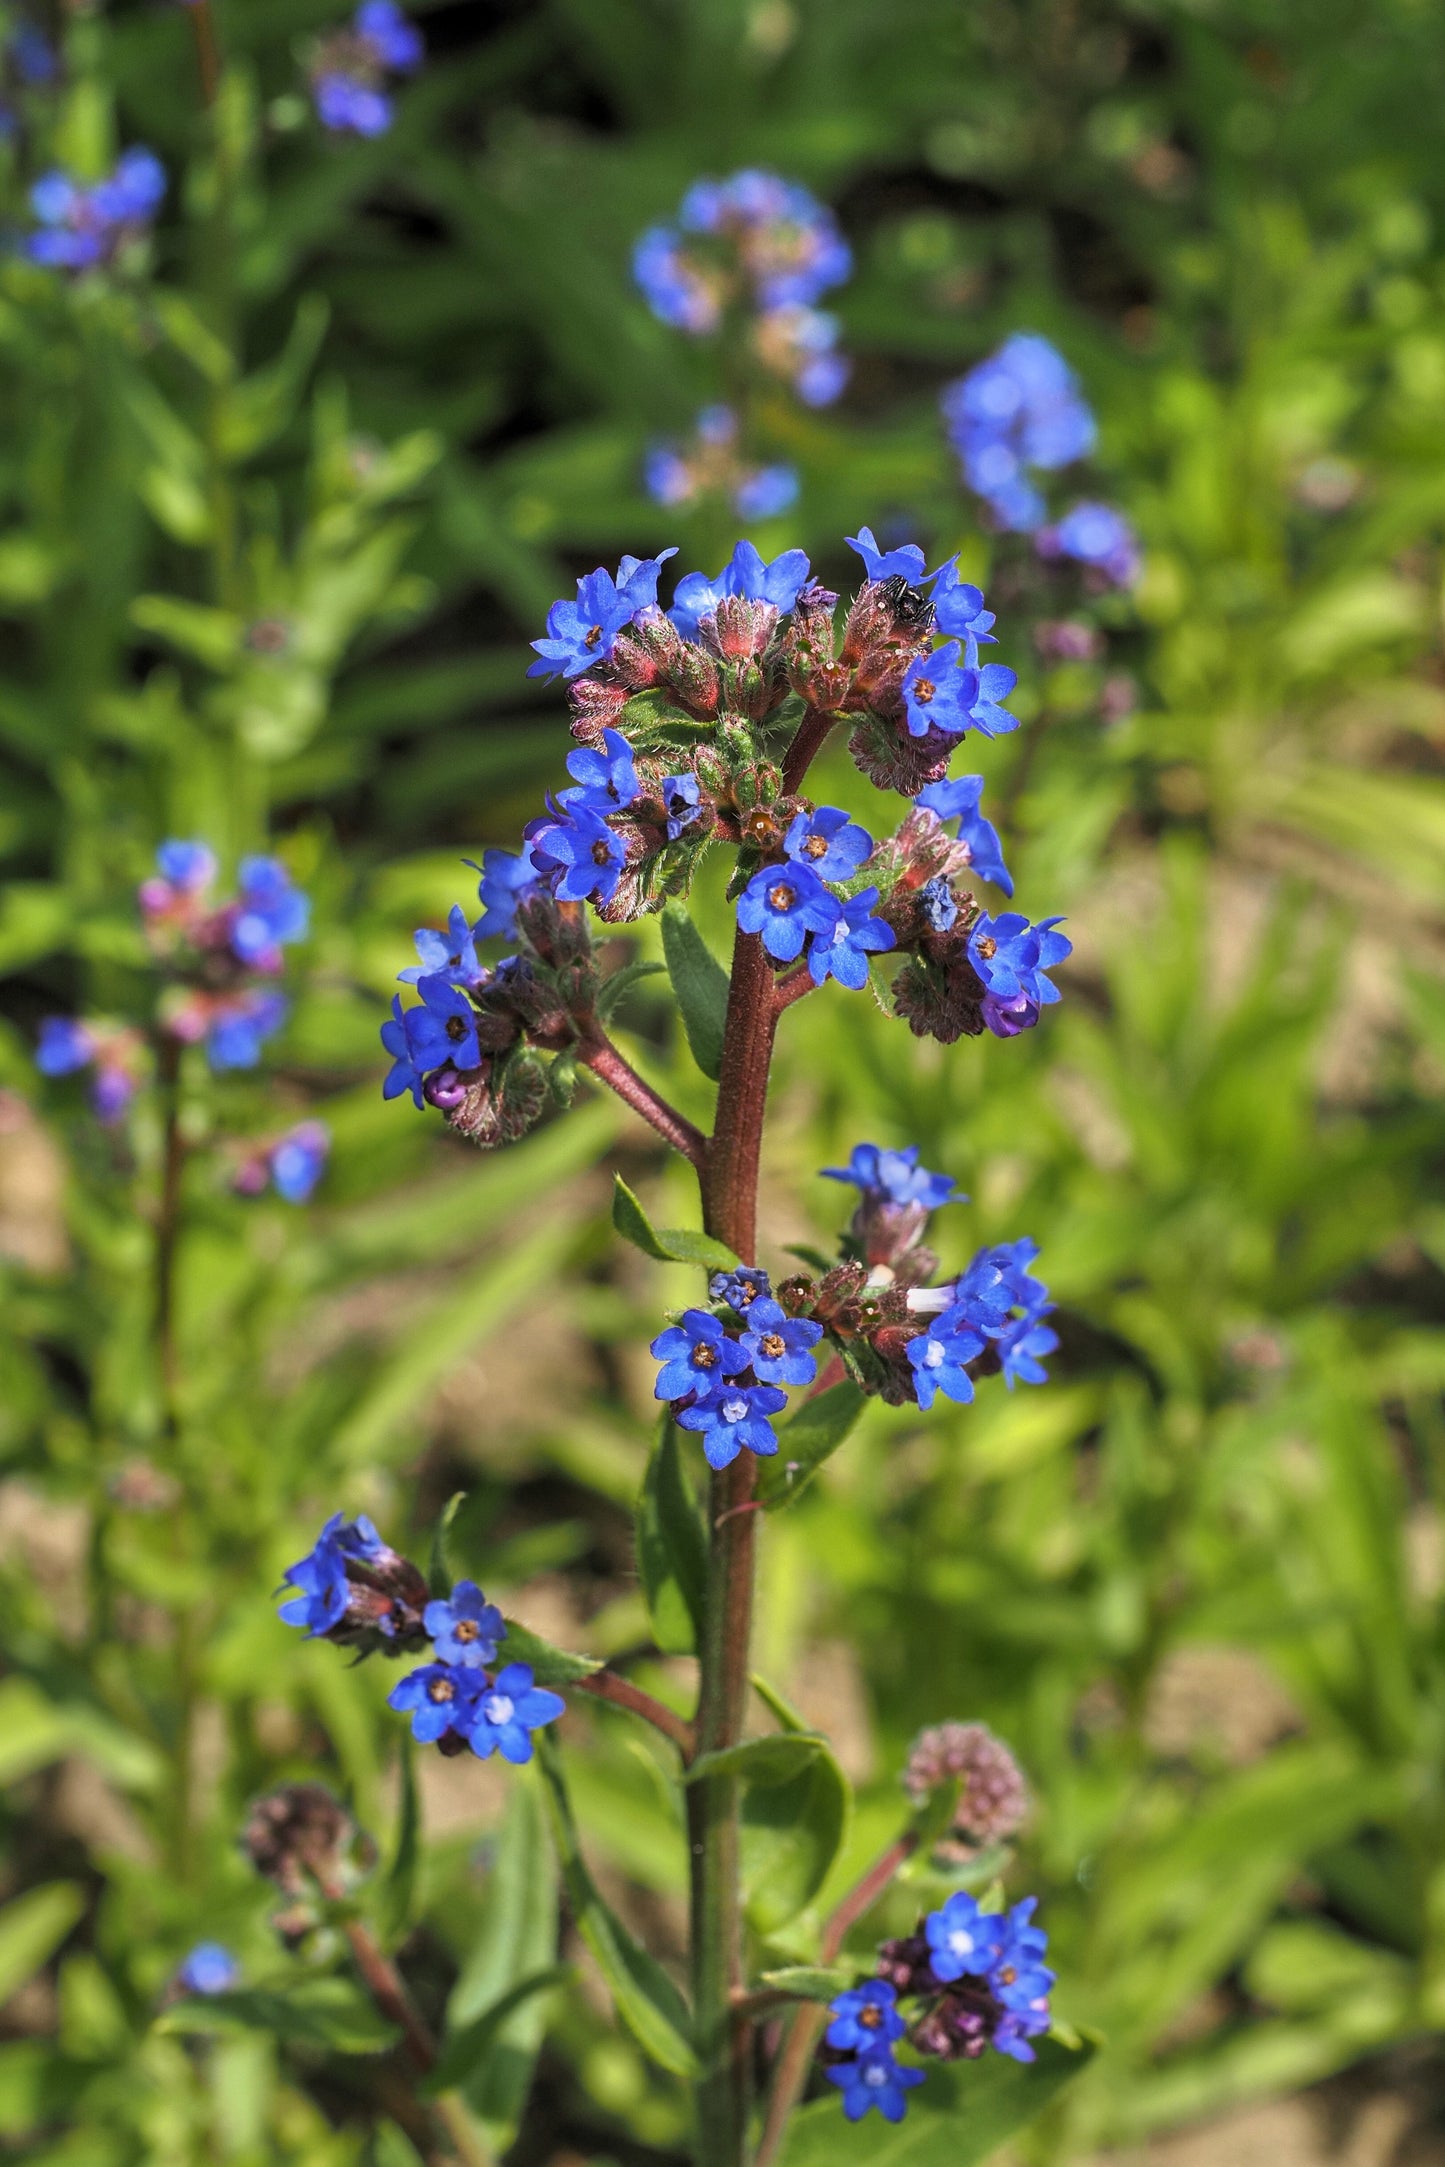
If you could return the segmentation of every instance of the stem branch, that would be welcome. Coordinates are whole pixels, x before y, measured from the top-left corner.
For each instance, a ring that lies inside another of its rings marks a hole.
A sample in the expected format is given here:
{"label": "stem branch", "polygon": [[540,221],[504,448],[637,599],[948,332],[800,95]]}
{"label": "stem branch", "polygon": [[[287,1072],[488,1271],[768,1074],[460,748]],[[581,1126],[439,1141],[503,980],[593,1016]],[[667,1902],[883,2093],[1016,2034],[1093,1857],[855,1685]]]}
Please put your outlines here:
{"label": "stem branch", "polygon": [[603,1669],[577,1681],[579,1689],[634,1713],[650,1723],[677,1748],[686,1766],[695,1755],[696,1745],[693,1725],[651,1695],[614,1671]]}
{"label": "stem branch", "polygon": [[701,1131],[685,1118],[634,1070],[617,1048],[601,1033],[578,1044],[576,1058],[639,1114],[671,1146],[701,1171],[706,1160],[707,1142]]}
{"label": "stem branch", "polygon": [[837,721],[839,716],[809,707],[800,722],[785,757],[783,769],[783,791],[789,794],[797,792],[813,759],[820,750]]}

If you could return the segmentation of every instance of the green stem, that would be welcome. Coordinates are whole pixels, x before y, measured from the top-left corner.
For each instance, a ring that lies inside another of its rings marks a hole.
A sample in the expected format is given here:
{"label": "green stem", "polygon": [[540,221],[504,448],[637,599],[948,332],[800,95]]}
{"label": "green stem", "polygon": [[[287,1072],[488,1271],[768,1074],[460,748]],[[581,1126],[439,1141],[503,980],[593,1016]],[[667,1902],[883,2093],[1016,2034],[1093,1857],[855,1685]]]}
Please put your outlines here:
{"label": "green stem", "polygon": [[163,1129],[161,1185],[155,1224],[154,1267],[155,1285],[153,1325],[164,1434],[173,1447],[179,1428],[179,1367],[175,1320],[176,1259],[181,1225],[181,1191],[185,1149],[180,1120],[180,1088],[181,1042],[167,1031],[159,1039],[157,1066]]}

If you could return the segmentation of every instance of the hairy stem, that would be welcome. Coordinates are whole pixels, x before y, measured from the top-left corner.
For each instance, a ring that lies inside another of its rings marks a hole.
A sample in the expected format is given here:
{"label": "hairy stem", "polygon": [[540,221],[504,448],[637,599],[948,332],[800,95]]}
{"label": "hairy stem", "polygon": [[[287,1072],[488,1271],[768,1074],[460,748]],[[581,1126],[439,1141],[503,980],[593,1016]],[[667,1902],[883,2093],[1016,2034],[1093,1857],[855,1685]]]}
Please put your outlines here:
{"label": "hairy stem", "polygon": [[694,1757],[696,1744],[693,1725],[651,1695],[614,1671],[603,1669],[577,1681],[579,1689],[632,1712],[650,1723],[677,1748],[685,1765]]}
{"label": "hairy stem", "polygon": [[616,1046],[600,1034],[583,1041],[577,1048],[577,1059],[619,1096],[669,1144],[700,1170],[704,1167],[708,1146],[702,1132],[679,1113],[633,1069]]}
{"label": "hairy stem", "polygon": [[783,788],[786,793],[797,793],[813,759],[820,750],[838,719],[836,715],[809,707],[800,723],[786,754],[783,769]]}

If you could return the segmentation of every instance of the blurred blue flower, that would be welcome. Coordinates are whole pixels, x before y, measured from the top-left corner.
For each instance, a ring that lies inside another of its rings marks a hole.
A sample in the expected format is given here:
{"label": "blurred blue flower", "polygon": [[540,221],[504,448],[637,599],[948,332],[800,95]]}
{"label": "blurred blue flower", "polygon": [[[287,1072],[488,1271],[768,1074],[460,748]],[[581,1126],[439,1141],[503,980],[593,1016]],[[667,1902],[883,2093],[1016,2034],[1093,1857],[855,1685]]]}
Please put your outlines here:
{"label": "blurred blue flower", "polygon": [[174,1976],[175,1985],[185,1993],[197,1995],[210,1995],[225,1992],[234,1986],[240,1975],[239,1966],[233,1954],[225,1945],[212,1941],[203,1941],[193,1948],[178,1967]]}
{"label": "blurred blue flower", "polygon": [[842,2090],[845,2117],[852,2122],[859,2121],[875,2106],[889,2123],[902,2122],[906,2111],[908,2089],[924,2082],[924,2071],[899,2065],[887,2046],[873,2048],[851,2060],[828,2068],[825,2072],[827,2080]]}
{"label": "blurred blue flower", "polygon": [[313,1121],[300,1124],[277,1142],[270,1153],[270,1174],[277,1192],[285,1201],[300,1205],[310,1199],[325,1169],[330,1149],[330,1132],[324,1123]]}

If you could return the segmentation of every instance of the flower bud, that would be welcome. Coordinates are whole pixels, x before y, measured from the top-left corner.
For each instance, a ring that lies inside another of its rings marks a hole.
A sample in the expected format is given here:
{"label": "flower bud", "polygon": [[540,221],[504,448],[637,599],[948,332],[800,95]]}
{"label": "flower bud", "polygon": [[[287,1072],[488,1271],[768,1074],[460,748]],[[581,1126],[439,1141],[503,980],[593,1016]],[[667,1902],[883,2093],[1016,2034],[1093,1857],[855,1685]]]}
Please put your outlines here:
{"label": "flower bud", "polygon": [[694,769],[701,787],[714,801],[731,802],[732,796],[731,770],[718,752],[712,746],[701,746],[695,755]]}
{"label": "flower bud", "polygon": [[922,1805],[934,1791],[955,1780],[962,1784],[950,1835],[936,1847],[938,1856],[952,1863],[965,1863],[986,1846],[1007,1839],[1021,1827],[1029,1810],[1029,1794],[1021,1771],[1010,1750],[983,1724],[952,1721],[924,1729],[913,1742],[901,1780],[915,1804]]}
{"label": "flower bud", "polygon": [[317,1783],[284,1784],[253,1802],[241,1838],[242,1847],[256,1870],[292,1898],[306,1895],[308,1876],[325,1887],[334,1886],[343,1871],[343,1861],[356,1836],[356,1827],[347,1811],[328,1789]]}
{"label": "flower bud", "polygon": [[913,797],[928,783],[943,779],[958,740],[933,727],[920,738],[910,737],[900,720],[891,720],[873,712],[862,716],[849,740],[849,751],[858,767],[877,787]]}
{"label": "flower bud", "polygon": [[[591,941],[584,904],[557,900],[547,888],[539,888],[520,899],[517,909],[517,928],[524,941],[545,964],[559,965],[586,957],[591,954]],[[510,974],[505,965],[499,966],[492,985],[513,984],[529,968],[524,959],[512,958]]]}
{"label": "flower bud", "polygon": [[961,1035],[979,1036],[985,1027],[983,1008],[985,990],[968,959],[963,917],[948,934],[927,938],[918,952],[893,979],[894,1011],[908,1022],[916,1036],[932,1036],[944,1044],[954,1044]]}
{"label": "flower bud", "polygon": [[605,728],[619,726],[629,693],[623,685],[589,676],[580,676],[568,686],[569,705],[572,709],[571,734],[581,745],[601,746]]}
{"label": "flower bud", "polygon": [[760,657],[771,644],[779,623],[780,613],[776,606],[764,601],[737,596],[726,596],[719,601],[714,614],[702,620],[699,630],[708,647],[721,658],[731,660]]}
{"label": "flower bud", "polygon": [[666,680],[684,706],[701,719],[717,714],[720,696],[720,679],[717,661],[699,646],[684,642],[677,657],[667,667]]}

